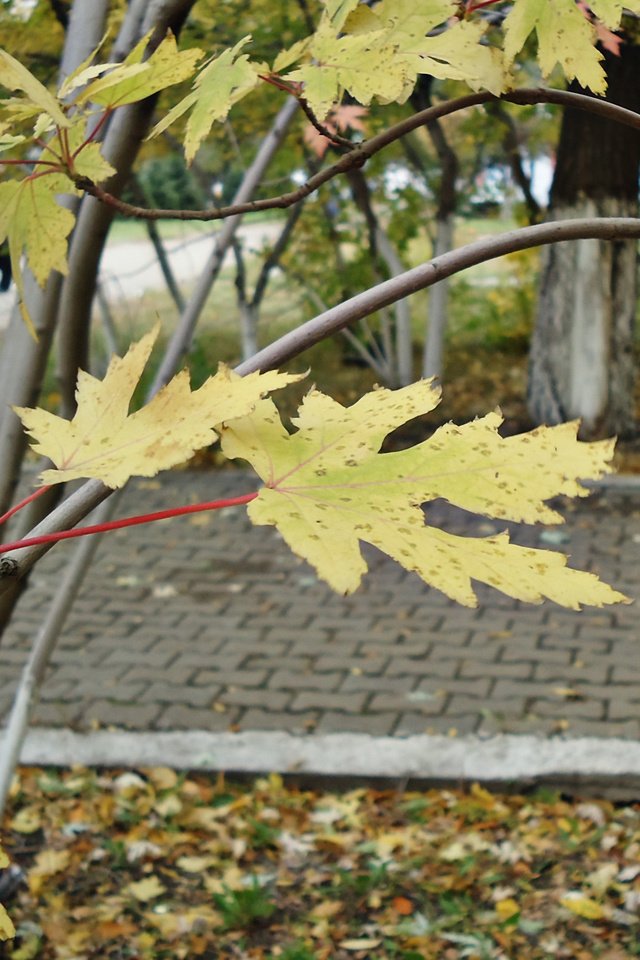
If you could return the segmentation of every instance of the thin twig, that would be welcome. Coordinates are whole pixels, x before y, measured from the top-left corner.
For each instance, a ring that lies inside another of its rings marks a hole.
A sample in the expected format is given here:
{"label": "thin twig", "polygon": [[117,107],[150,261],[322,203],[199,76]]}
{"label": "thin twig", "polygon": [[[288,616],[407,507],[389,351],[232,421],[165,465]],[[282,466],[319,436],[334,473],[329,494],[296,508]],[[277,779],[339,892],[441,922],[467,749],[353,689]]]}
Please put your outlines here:
{"label": "thin twig", "polygon": [[357,145],[347,138],[345,138],[334,132],[320,122],[304,97],[300,96],[297,98],[300,106],[314,128],[324,137],[337,147],[344,149],[348,151],[353,151]]}
{"label": "thin twig", "polygon": [[520,89],[499,97],[487,92],[470,94],[431,107],[410,116],[370,139],[358,144],[331,166],[320,171],[295,190],[270,198],[252,200],[223,207],[198,211],[167,209],[146,209],[126,202],[110,194],[84,176],[73,178],[77,187],[126,216],[138,219],[167,219],[208,222],[236,215],[272,209],[286,209],[319,189],[325,183],[348,170],[360,168],[373,156],[390,144],[429,122],[474,106],[499,100],[521,105],[548,103],[585,110],[608,119],[620,122],[640,130],[640,114],[612,103],[582,94],[544,88]]}

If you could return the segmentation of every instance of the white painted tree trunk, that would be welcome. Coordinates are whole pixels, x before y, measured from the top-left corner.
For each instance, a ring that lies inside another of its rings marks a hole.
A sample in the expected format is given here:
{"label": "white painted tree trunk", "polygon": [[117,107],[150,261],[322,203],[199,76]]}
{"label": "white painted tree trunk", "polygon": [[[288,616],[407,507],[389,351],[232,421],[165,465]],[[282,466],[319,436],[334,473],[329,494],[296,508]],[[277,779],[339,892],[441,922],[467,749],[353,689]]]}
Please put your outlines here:
{"label": "white painted tree trunk", "polygon": [[[427,322],[423,355],[422,374],[424,378],[435,377],[442,379],[443,365],[444,343],[448,317],[448,303],[449,281],[445,279],[429,287],[427,309]],[[454,218],[452,214],[445,218],[437,220],[433,256],[435,260],[453,248]]]}
{"label": "white painted tree trunk", "polygon": [[[637,243],[631,239],[611,243],[595,240],[580,240],[548,247],[543,253],[541,294],[531,348],[528,398],[529,410],[535,422],[553,424],[580,417],[582,435],[590,437],[629,433],[634,428],[633,389],[634,378],[633,337],[637,291]],[[637,204],[628,201],[610,198],[600,201],[584,200],[570,207],[559,207],[554,212],[556,219],[601,216],[637,216]]]}

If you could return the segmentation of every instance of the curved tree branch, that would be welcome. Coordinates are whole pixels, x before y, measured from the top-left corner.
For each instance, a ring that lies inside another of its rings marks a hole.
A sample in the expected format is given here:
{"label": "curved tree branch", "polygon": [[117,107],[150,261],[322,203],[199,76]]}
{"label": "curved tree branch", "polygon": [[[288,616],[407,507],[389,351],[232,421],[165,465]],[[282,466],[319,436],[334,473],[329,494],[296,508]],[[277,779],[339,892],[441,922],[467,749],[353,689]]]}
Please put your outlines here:
{"label": "curved tree branch", "polygon": [[473,266],[520,250],[569,240],[588,239],[616,240],[640,237],[640,218],[589,218],[567,220],[520,228],[492,237],[486,237],[451,251],[379,284],[324,312],[283,336],[237,367],[236,372],[242,375],[258,370],[262,371],[274,368],[300,354],[316,343],[346,326],[409,295]]}
{"label": "curved tree branch", "polygon": [[[640,238],[640,218],[594,218],[554,222],[517,229],[498,236],[485,238],[457,249],[390,279],[326,311],[279,339],[236,368],[237,373],[244,375],[254,371],[271,369],[300,354],[314,344],[351,323],[430,285],[474,265],[517,251],[547,244],[580,239],[598,239],[611,241]],[[71,528],[113,492],[98,480],[90,480],[85,483],[30,532],[28,536],[37,536]],[[17,549],[3,556],[15,570],[3,577],[0,570],[0,595],[10,588],[15,576],[24,576],[51,545],[39,545]]]}
{"label": "curved tree branch", "polygon": [[295,190],[276,197],[233,204],[229,206],[199,211],[166,209],[147,209],[127,203],[111,195],[87,178],[77,177],[74,182],[78,188],[93,196],[125,216],[140,219],[167,219],[208,222],[236,215],[272,209],[285,209],[305,198],[339,174],[361,167],[380,150],[421,126],[470,107],[501,100],[521,105],[548,103],[585,110],[640,130],[640,114],[612,103],[581,94],[544,88],[519,90],[499,97],[487,92],[471,94],[433,106],[410,116],[344,154],[335,164],[320,171]]}

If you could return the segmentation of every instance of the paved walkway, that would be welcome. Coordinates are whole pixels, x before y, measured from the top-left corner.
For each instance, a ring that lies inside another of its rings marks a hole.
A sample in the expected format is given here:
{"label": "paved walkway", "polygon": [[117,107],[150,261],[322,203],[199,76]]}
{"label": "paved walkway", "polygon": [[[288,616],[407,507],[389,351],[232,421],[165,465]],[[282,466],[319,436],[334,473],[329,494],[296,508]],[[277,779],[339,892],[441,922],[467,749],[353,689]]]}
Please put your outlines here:
{"label": "paved walkway", "polygon": [[[34,723],[84,730],[112,725],[137,730],[273,731],[386,735],[495,733],[640,738],[640,604],[579,612],[566,611],[550,603],[529,607],[482,588],[478,609],[460,608],[379,554],[370,552],[372,570],[360,591],[348,599],[333,595],[305,564],[293,557],[272,528],[251,528],[241,508],[142,526],[106,535],[55,653]],[[632,490],[607,489],[565,507],[566,526],[529,528],[510,525],[516,542],[566,550],[576,566],[593,570],[635,599],[640,596],[640,486]],[[34,571],[32,583],[0,648],[0,716],[5,712],[30,643],[74,544],[58,546]],[[133,482],[118,513],[124,515],[251,490],[254,482],[243,473],[176,472],[158,480]],[[433,504],[431,519],[454,532],[489,534],[505,525],[472,517],[441,504]]]}

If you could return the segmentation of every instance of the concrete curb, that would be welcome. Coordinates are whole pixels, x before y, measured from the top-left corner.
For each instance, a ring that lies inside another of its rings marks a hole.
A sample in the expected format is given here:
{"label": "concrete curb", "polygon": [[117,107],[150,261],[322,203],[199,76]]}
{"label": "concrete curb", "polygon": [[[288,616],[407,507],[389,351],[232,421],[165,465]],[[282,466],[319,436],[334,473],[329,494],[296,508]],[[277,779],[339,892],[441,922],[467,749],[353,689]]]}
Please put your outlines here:
{"label": "concrete curb", "polygon": [[155,732],[99,731],[82,734],[63,729],[35,728],[29,732],[20,758],[23,765],[138,767],[164,765],[180,769],[225,771],[230,774],[249,775],[273,771],[307,781],[340,780],[395,781],[437,785],[476,782],[513,791],[544,784],[574,793],[591,794],[626,800],[640,797],[640,743],[623,739],[597,738],[546,739],[524,735],[500,735],[490,738],[417,735],[404,738],[376,737],[365,734],[336,734],[297,736],[282,732],[211,733],[206,731]]}

